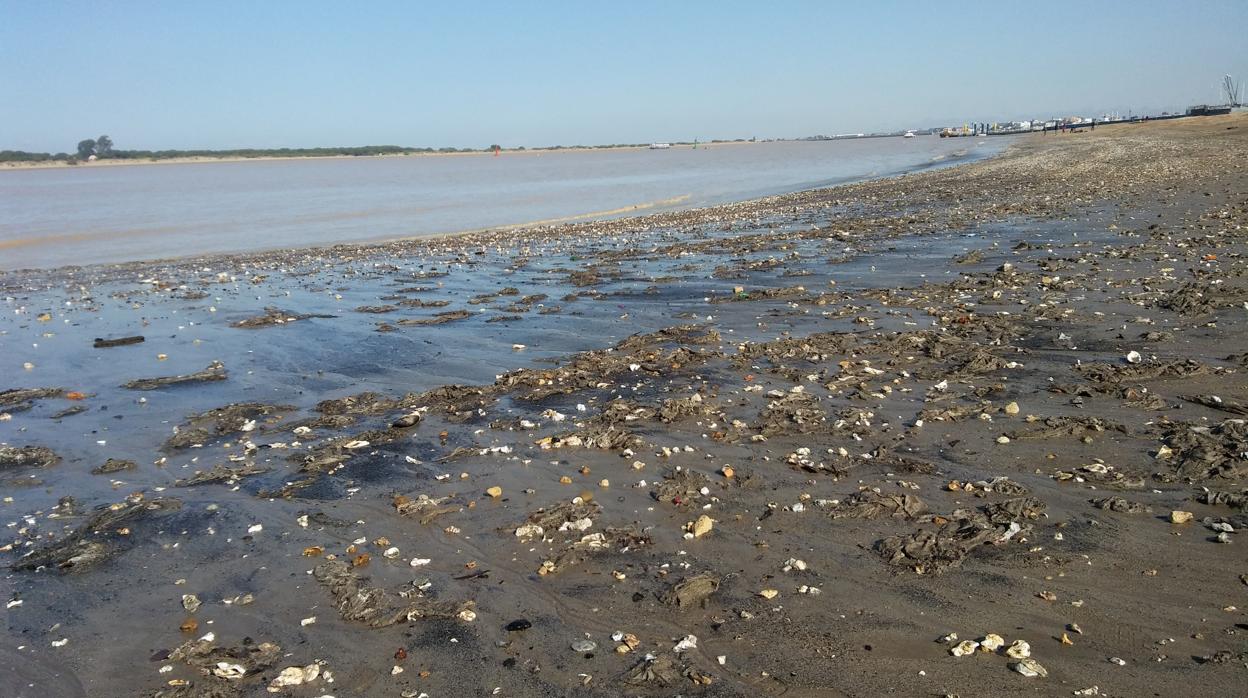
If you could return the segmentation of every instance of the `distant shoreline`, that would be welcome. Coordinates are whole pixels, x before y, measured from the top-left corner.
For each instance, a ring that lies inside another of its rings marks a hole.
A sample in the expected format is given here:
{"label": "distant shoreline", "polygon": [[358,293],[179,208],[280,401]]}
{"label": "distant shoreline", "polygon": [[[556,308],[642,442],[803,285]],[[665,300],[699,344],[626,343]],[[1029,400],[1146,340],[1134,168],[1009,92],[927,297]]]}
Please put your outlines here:
{"label": "distant shoreline", "polygon": [[[0,163],[0,170],[22,171],[26,170],[139,166],[209,163],[265,162],[303,160],[341,160],[396,159],[438,157],[462,157],[467,156],[494,157],[493,151],[472,151],[388,153],[368,155],[283,155],[246,157],[242,156],[196,156],[153,159],[102,159],[72,164],[64,160],[48,161],[16,161]],[[499,156],[553,154],[579,152],[648,150],[649,145],[622,145],[618,146],[555,147],[523,149],[502,149]],[[746,145],[752,145],[766,141],[724,141],[711,143],[697,143],[699,148]],[[671,149],[693,148],[693,144],[672,144]]]}

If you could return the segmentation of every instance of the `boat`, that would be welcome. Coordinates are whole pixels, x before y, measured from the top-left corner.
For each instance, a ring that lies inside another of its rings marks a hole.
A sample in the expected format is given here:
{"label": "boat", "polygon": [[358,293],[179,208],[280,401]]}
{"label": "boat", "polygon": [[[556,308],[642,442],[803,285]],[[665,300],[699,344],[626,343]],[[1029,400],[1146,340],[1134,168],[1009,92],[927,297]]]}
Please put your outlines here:
{"label": "boat", "polygon": [[671,149],[671,144],[669,143],[652,143],[648,148],[652,150],[656,150]]}
{"label": "boat", "polygon": [[912,138],[916,137],[916,134],[912,131],[914,130],[908,130],[903,134],[903,138]]}

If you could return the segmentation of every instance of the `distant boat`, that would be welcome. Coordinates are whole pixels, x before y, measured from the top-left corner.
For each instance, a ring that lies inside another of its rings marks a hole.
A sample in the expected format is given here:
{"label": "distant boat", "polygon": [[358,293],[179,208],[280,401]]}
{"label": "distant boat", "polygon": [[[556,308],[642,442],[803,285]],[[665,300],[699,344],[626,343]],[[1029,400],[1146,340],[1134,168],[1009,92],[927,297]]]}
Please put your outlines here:
{"label": "distant boat", "polygon": [[910,131],[906,131],[903,136],[903,138],[912,138],[916,137],[916,135],[911,129]]}
{"label": "distant boat", "polygon": [[648,148],[654,150],[671,149],[671,144],[669,143],[652,143]]}

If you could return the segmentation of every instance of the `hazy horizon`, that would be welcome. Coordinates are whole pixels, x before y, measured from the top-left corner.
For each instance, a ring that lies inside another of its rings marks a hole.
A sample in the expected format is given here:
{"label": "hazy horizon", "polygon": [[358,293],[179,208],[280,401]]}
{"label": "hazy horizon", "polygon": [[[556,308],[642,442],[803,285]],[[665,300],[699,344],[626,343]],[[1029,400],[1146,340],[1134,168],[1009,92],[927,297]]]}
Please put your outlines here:
{"label": "hazy horizon", "polygon": [[119,149],[211,149],[393,145],[429,147],[541,146],[804,136],[879,131],[1057,115],[1174,111],[1195,103],[1216,102],[1222,74],[1248,79],[1248,3],[1212,1],[1188,7],[1166,2],[1105,2],[1075,7],[976,8],[960,14],[945,6],[895,2],[839,8],[823,3],[686,3],[670,7],[655,3],[587,7],[558,3],[532,8],[484,2],[468,8],[426,8],[397,3],[359,8],[297,3],[195,5],[0,2],[0,93],[0,149],[71,153],[79,140],[108,133]]}

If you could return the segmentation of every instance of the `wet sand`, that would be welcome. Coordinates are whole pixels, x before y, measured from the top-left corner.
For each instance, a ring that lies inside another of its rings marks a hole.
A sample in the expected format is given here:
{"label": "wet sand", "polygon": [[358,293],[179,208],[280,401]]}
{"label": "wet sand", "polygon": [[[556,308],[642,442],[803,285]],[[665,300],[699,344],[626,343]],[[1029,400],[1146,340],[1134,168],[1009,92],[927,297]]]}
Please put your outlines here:
{"label": "wet sand", "polygon": [[[6,625],[0,637],[2,695],[288,696],[503,696],[1234,695],[1244,684],[1248,648],[1245,468],[1248,464],[1248,306],[1244,227],[1248,222],[1248,119],[1236,114],[1026,139],[996,160],[871,182],[657,216],[335,248],[2,274],[0,472]],[[956,647],[992,633],[1005,641],[998,650]],[[96,339],[144,338],[96,349]]]}

